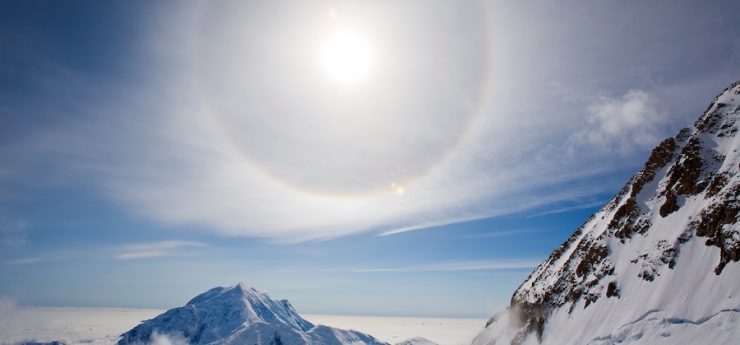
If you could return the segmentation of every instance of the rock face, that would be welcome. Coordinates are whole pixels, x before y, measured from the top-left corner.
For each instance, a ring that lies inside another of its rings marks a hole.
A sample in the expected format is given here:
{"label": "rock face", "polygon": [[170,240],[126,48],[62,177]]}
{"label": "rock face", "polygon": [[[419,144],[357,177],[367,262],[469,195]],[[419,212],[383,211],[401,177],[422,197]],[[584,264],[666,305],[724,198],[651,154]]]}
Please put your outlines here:
{"label": "rock face", "polygon": [[300,317],[287,300],[273,301],[266,293],[239,284],[231,287],[220,287],[214,288],[194,298],[183,307],[172,309],[150,320],[144,322],[122,335],[118,345],[159,343],[165,338],[169,343],[226,345],[231,344],[266,345],[303,345],[314,344],[337,345],[388,345],[360,332],[343,330],[320,325],[316,326]]}
{"label": "rock face", "polygon": [[740,138],[737,134],[740,123],[740,82],[735,82],[717,96],[691,129],[683,129],[675,137],[666,139],[654,149],[643,169],[633,176],[619,193],[580,227],[539,266],[512,296],[510,307],[490,319],[485,330],[474,340],[473,345],[504,344],[605,344],[626,343],[649,344],[740,344],[740,234],[738,212],[740,208]]}

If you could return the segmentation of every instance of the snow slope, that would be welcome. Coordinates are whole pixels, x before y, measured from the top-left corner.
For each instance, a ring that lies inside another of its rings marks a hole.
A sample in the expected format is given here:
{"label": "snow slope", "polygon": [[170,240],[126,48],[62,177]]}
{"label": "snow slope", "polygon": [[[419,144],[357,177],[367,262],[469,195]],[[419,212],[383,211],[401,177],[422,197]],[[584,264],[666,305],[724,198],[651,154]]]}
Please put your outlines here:
{"label": "snow slope", "polygon": [[738,219],[740,186],[738,119],[740,115],[740,81],[722,91],[691,129],[684,129],[655,148],[645,165],[608,204],[590,218],[543,263],[530,276],[513,295],[510,307],[490,318],[485,330],[473,341],[473,345],[533,344],[740,344],[740,232]]}
{"label": "snow slope", "polygon": [[316,326],[300,317],[287,300],[274,301],[267,294],[239,284],[231,287],[217,287],[195,297],[183,307],[172,309],[150,320],[144,322],[122,335],[119,345],[158,343],[161,337],[166,337],[173,343],[226,345],[231,344],[272,345],[302,345],[307,344],[342,345],[386,345],[371,336],[355,331],[349,331],[320,325]]}

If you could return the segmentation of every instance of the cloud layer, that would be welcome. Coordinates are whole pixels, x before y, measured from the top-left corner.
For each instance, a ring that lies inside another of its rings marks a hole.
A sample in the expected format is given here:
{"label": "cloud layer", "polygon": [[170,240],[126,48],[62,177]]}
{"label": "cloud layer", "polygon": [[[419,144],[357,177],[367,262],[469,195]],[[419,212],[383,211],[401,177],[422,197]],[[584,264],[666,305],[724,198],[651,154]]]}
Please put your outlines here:
{"label": "cloud layer", "polygon": [[[670,23],[694,23],[686,26],[667,25],[664,32],[654,32],[655,18],[664,15],[661,6],[625,9],[608,5],[592,8],[582,21],[561,21],[570,7],[541,2],[536,8],[503,2],[493,7],[472,3],[429,6],[423,2],[343,4],[335,21],[326,15],[335,4],[245,4],[240,2],[197,5],[181,4],[154,15],[134,55],[146,57],[131,62],[145,77],[94,83],[63,68],[48,81],[56,102],[38,109],[22,109],[24,114],[54,109],[69,116],[17,144],[17,154],[0,153],[18,162],[1,175],[29,177],[19,172],[25,163],[36,175],[73,176],[83,185],[93,185],[131,211],[169,225],[194,227],[228,235],[264,237],[278,241],[324,239],[368,231],[387,234],[547,207],[544,212],[565,208],[558,204],[593,205],[619,187],[602,182],[617,171],[639,165],[650,147],[690,122],[736,70],[736,46],[726,47],[727,39],[703,40],[711,31],[721,33],[734,22],[694,17],[688,5],[680,5]],[[346,26],[365,35],[377,53],[377,65],[366,82],[350,87],[334,84],[324,76],[317,55],[327,34]],[[180,247],[155,247],[120,251],[119,259],[168,256]],[[3,241],[18,241],[1,227]],[[685,28],[707,27],[701,35]],[[687,54],[670,53],[679,44]],[[661,37],[640,35],[647,31]]]}

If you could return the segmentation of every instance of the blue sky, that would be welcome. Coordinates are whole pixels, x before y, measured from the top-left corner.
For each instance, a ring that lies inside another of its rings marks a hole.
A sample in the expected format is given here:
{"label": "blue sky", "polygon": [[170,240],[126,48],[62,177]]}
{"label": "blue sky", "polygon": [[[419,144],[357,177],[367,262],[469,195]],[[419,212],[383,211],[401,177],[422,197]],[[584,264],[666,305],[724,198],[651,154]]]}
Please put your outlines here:
{"label": "blue sky", "polygon": [[[740,4],[730,1],[587,2],[429,2],[195,3],[80,1],[71,2],[29,1],[0,3],[0,293],[24,305],[144,307],[172,307],[213,286],[243,282],[292,301],[300,312],[336,314],[485,317],[505,305],[519,282],[637,170],[657,142],[692,123],[714,96],[740,75]],[[340,52],[326,63],[327,45]],[[351,37],[349,45],[335,47],[338,38]]]}

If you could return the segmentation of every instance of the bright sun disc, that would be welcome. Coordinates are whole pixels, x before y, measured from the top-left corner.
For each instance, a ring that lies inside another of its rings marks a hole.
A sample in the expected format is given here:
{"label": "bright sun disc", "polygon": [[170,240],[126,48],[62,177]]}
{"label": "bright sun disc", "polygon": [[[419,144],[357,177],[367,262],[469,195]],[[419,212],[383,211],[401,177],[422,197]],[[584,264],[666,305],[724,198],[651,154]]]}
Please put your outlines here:
{"label": "bright sun disc", "polygon": [[325,71],[332,80],[344,83],[354,83],[367,78],[372,62],[372,52],[369,44],[365,38],[354,31],[348,30],[343,30],[332,33],[324,42],[321,48],[320,55],[321,62]]}

